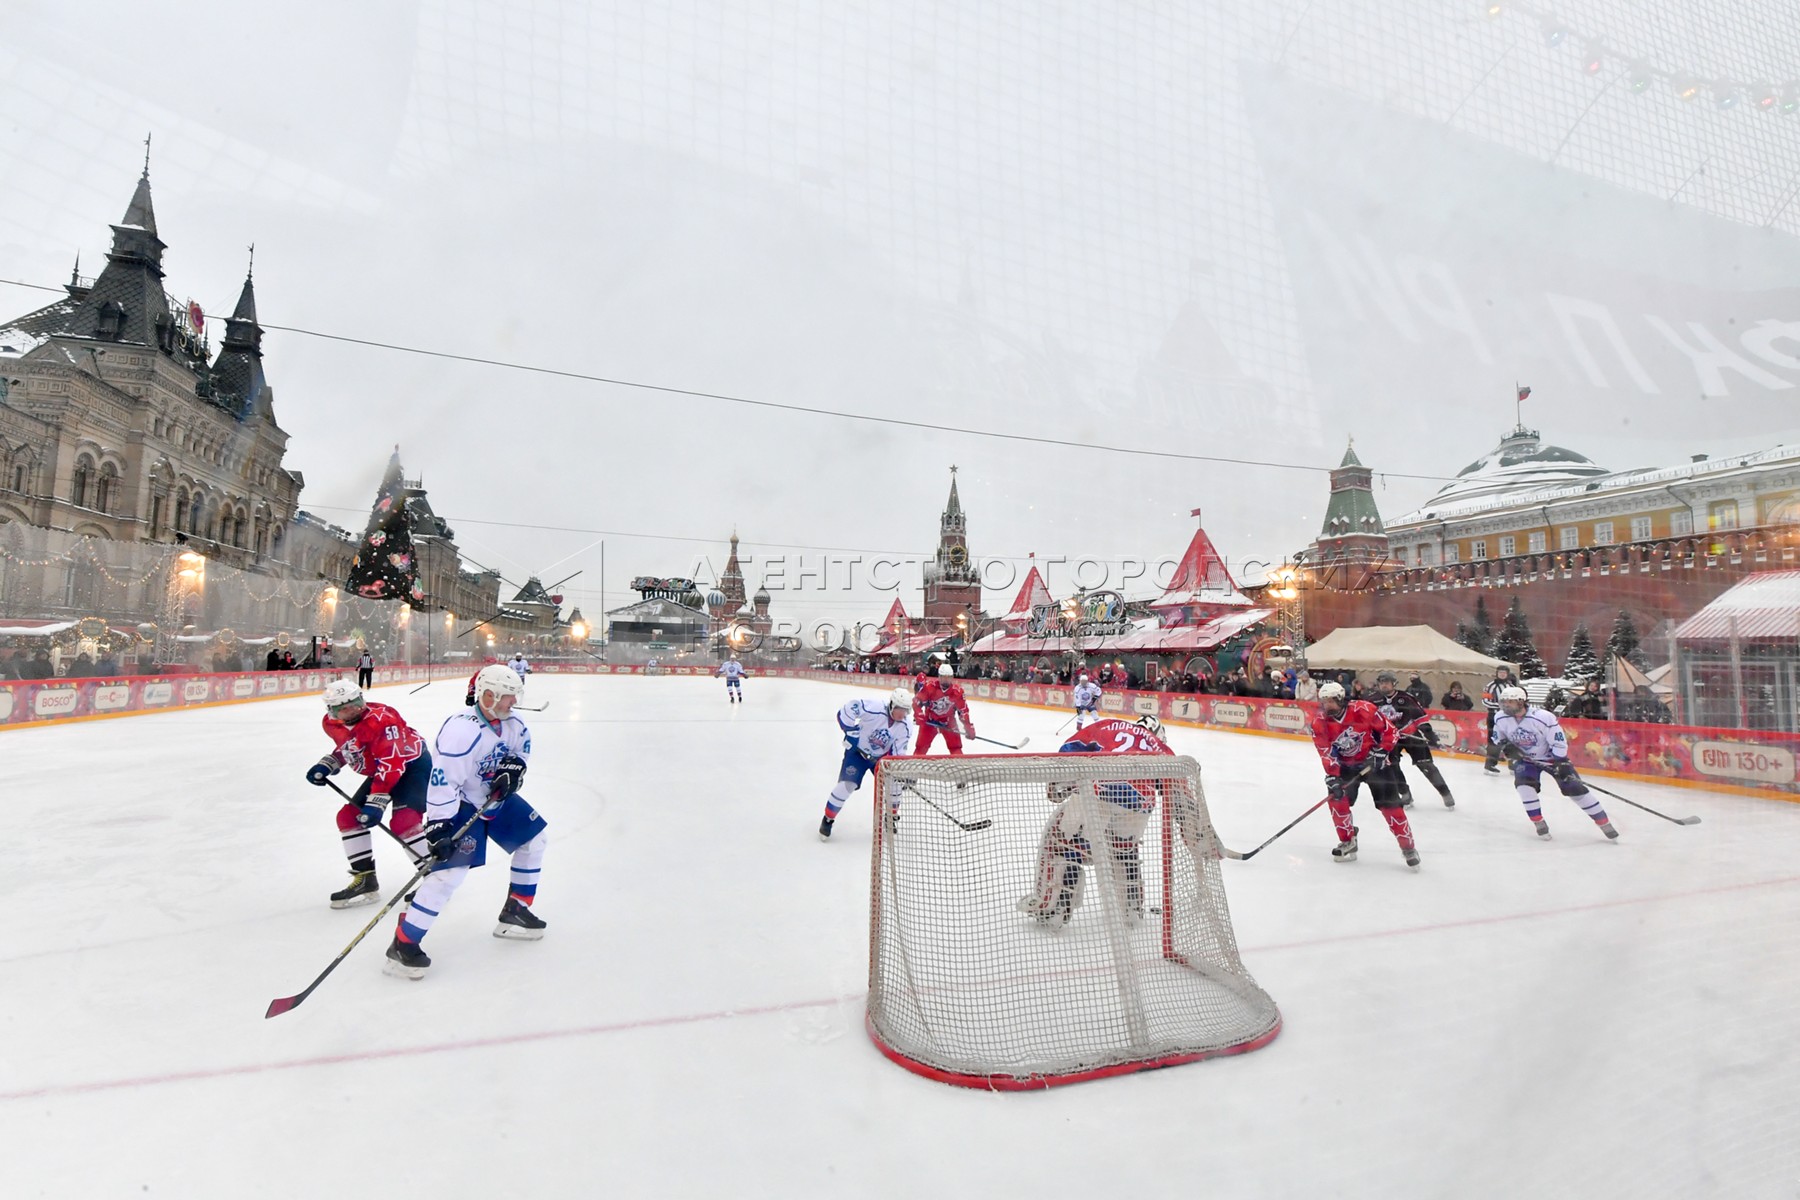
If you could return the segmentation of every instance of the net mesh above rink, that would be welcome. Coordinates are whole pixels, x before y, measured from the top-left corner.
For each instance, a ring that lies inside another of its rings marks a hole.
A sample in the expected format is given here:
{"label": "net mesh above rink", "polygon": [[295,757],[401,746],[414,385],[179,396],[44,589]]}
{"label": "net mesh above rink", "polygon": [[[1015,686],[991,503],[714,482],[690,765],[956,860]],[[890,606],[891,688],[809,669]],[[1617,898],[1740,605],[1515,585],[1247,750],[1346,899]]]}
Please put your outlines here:
{"label": "net mesh above rink", "polygon": [[[1191,757],[1141,754],[1063,754],[884,759],[876,772],[875,812],[885,813],[889,784],[901,784],[897,822],[875,821],[872,866],[869,1033],[884,1053],[906,1067],[945,1082],[1009,1090],[1043,1087],[1258,1048],[1277,1035],[1278,1007],[1245,970],[1238,953],[1197,763]],[[1082,898],[1066,922],[1054,911],[1047,921],[1019,909],[1021,898],[1036,894],[1047,824],[1060,811],[1064,846],[1086,839]],[[1130,901],[1127,843],[1114,842],[1140,828],[1141,912]]]}

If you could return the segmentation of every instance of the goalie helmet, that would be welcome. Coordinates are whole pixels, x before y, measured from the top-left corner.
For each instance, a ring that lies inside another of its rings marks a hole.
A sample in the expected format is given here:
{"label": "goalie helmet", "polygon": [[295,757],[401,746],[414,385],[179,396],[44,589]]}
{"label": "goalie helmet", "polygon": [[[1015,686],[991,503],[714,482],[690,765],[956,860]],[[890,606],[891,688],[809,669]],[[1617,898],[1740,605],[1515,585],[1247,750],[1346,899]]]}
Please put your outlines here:
{"label": "goalie helmet", "polygon": [[889,710],[898,709],[910,712],[912,707],[913,699],[911,692],[904,687],[897,687],[890,693],[887,706]]}
{"label": "goalie helmet", "polygon": [[523,681],[519,674],[510,667],[499,664],[489,664],[476,673],[471,692],[478,698],[483,694],[491,692],[496,696],[520,696],[523,690]]}
{"label": "goalie helmet", "polygon": [[340,707],[365,700],[363,693],[357,684],[347,679],[338,679],[327,684],[323,692],[323,701],[328,710],[334,710]]}
{"label": "goalie helmet", "polygon": [[1155,714],[1145,714],[1136,721],[1137,725],[1144,729],[1153,736],[1160,738],[1163,732],[1162,722]]}

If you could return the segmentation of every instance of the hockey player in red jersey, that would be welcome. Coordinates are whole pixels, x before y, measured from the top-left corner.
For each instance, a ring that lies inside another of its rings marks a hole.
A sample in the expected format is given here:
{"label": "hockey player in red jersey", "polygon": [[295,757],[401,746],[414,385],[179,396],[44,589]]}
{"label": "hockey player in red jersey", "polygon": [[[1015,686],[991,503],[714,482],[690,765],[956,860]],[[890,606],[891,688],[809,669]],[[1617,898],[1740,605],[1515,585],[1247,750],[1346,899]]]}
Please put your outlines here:
{"label": "hockey player in red jersey", "polygon": [[307,781],[320,787],[346,766],[367,777],[348,803],[338,810],[337,822],[352,878],[349,886],[331,895],[331,907],[342,908],[375,902],[379,888],[372,849],[371,829],[380,823],[391,801],[390,829],[417,862],[429,854],[422,826],[432,759],[422,739],[391,706],[367,702],[359,686],[347,680],[336,680],[326,686],[323,697],[327,710],[321,724],[335,747],[306,771]]}
{"label": "hockey player in red jersey", "polygon": [[962,735],[974,736],[975,732],[963,689],[955,682],[953,670],[947,665],[939,668],[937,678],[929,679],[918,689],[915,701],[915,713],[920,736],[914,753],[921,755],[927,754],[936,735],[941,731],[948,754],[962,755]]}
{"label": "hockey player in red jersey", "polygon": [[1351,821],[1351,811],[1362,783],[1368,783],[1374,805],[1395,836],[1407,865],[1417,870],[1420,860],[1395,778],[1398,769],[1390,762],[1398,741],[1397,731],[1368,700],[1347,701],[1342,685],[1328,682],[1319,688],[1318,713],[1312,724],[1313,739],[1327,774],[1328,802],[1339,842],[1332,852],[1335,862],[1353,862],[1357,856],[1357,828]]}

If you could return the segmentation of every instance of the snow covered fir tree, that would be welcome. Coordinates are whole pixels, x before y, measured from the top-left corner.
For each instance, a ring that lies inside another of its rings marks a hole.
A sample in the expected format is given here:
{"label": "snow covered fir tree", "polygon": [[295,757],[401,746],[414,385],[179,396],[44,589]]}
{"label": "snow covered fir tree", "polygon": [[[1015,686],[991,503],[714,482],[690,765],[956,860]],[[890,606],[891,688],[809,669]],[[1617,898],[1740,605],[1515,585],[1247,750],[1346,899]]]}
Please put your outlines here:
{"label": "snow covered fir tree", "polygon": [[1581,623],[1575,628],[1562,672],[1564,678],[1583,682],[1602,677],[1602,666],[1598,653],[1585,623]]}
{"label": "snow covered fir tree", "polygon": [[1547,666],[1535,647],[1528,619],[1516,595],[1512,601],[1504,618],[1501,630],[1490,652],[1494,657],[1517,664],[1519,677],[1523,679],[1543,678],[1548,674]]}
{"label": "snow covered fir tree", "polygon": [[1640,647],[1640,638],[1634,621],[1628,609],[1620,609],[1607,643],[1608,656],[1623,658],[1642,669],[1647,665]]}

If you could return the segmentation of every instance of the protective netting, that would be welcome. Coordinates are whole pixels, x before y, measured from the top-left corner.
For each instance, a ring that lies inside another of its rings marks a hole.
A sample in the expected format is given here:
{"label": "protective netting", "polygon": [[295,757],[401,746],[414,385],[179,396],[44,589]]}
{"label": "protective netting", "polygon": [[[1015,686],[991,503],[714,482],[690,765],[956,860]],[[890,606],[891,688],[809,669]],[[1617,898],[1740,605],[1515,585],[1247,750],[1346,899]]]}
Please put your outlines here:
{"label": "protective netting", "polygon": [[952,1083],[1010,1089],[1047,1086],[1258,1047],[1276,1034],[1281,1020],[1276,1005],[1246,972],[1237,950],[1197,762],[1185,755],[1108,754],[906,758],[880,763],[875,791],[877,813],[886,813],[890,787],[898,786],[898,819],[876,822],[872,867],[869,1031],[886,1054],[911,1069]]}

